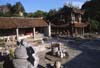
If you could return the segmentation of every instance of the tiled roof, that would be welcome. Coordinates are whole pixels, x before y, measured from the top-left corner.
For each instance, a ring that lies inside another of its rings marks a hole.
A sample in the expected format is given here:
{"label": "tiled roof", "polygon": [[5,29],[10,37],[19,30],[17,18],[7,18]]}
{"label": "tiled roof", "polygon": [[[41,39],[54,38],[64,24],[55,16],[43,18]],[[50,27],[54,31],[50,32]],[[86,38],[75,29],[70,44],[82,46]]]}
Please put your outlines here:
{"label": "tiled roof", "polygon": [[85,23],[74,23],[74,27],[78,27],[77,28],[81,27],[85,27],[89,24]]}
{"label": "tiled roof", "polygon": [[83,15],[85,11],[80,9],[75,9],[74,7],[73,11],[74,13],[78,13]]}
{"label": "tiled roof", "polygon": [[31,18],[17,17],[0,17],[0,29],[4,29],[17,28],[24,28],[37,27],[41,27],[48,26],[48,25],[45,20],[44,20],[40,18]]}

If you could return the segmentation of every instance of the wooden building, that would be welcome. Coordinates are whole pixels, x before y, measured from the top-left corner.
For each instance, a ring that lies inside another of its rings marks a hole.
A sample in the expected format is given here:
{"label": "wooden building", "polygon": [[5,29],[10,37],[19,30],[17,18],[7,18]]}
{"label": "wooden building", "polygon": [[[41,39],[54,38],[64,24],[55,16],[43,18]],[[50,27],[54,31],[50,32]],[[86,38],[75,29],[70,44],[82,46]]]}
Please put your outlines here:
{"label": "wooden building", "polygon": [[[59,13],[58,14],[59,18],[58,21],[55,17],[54,20],[53,19],[51,23],[53,24],[51,24],[52,30],[55,30],[55,32],[59,32],[55,34],[64,34],[68,36],[73,36],[84,35],[85,30],[85,26],[86,28],[88,24],[87,22],[83,22],[82,19],[82,15],[83,15],[85,11],[79,9],[67,7],[68,8],[66,8],[65,7],[63,12],[63,10]],[[65,12],[65,9],[67,10]]]}
{"label": "wooden building", "polygon": [[49,26],[46,22],[46,21],[41,18],[31,18],[17,17],[0,17],[0,38],[4,38],[13,37],[17,39],[20,39],[30,37],[37,38],[41,36],[50,36],[50,32],[49,34],[50,31]]}
{"label": "wooden building", "polygon": [[79,35],[84,35],[85,29],[84,31],[85,27],[87,27],[88,23],[87,22],[83,22],[82,20],[82,16],[84,13],[85,12],[79,9],[72,9],[71,15],[71,19],[72,29],[72,35],[76,36]]}

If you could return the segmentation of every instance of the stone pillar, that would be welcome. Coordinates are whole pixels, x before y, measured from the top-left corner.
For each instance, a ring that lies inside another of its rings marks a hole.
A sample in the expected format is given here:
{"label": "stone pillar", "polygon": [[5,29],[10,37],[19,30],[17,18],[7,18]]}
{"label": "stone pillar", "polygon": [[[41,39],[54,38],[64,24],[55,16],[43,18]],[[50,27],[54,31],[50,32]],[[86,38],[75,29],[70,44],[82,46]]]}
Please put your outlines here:
{"label": "stone pillar", "polygon": [[48,32],[48,36],[51,37],[51,23],[49,21]]}
{"label": "stone pillar", "polygon": [[19,38],[19,30],[20,29],[16,28],[16,35],[17,41]]}
{"label": "stone pillar", "polygon": [[54,68],[61,68],[61,62],[57,61],[55,61],[54,66]]}
{"label": "stone pillar", "polygon": [[35,38],[35,27],[33,27],[33,38]]}

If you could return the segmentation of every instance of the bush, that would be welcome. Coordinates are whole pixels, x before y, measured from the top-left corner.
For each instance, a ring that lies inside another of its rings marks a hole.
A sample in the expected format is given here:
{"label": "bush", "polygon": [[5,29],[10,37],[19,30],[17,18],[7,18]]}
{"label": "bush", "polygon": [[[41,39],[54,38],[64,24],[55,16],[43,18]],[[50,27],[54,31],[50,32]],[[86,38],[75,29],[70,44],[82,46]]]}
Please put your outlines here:
{"label": "bush", "polygon": [[0,47],[4,47],[4,43],[5,44],[3,39],[0,39]]}
{"label": "bush", "polygon": [[0,64],[0,68],[3,68],[3,64]]}
{"label": "bush", "polygon": [[12,48],[9,49],[10,54],[9,54],[11,61],[14,57],[14,49]]}

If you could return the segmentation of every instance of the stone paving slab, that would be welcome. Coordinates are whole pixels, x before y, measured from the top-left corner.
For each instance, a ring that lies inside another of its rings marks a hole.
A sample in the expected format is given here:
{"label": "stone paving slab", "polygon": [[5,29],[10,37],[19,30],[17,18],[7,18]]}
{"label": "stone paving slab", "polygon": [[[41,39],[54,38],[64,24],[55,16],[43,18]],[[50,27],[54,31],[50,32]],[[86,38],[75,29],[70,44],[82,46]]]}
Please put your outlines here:
{"label": "stone paving slab", "polygon": [[[92,39],[92,43],[94,43],[94,45],[90,46],[92,45],[88,45],[86,44],[91,44],[91,40],[90,41],[86,41],[86,40],[82,42],[83,41],[75,41],[71,40],[71,42],[69,41],[63,40],[65,41],[62,40],[63,43],[64,41],[66,48],[66,49],[69,55],[69,58],[65,60],[67,62],[63,64],[64,68],[100,68],[100,42],[99,44],[100,40],[94,41]],[[46,61],[45,59],[45,62],[43,66],[47,63],[50,63],[47,59]],[[44,60],[40,60],[42,61],[42,64]],[[98,44],[97,46],[96,44],[97,42]],[[85,44],[85,45],[82,44],[86,43]],[[51,61],[51,65],[52,63]]]}

